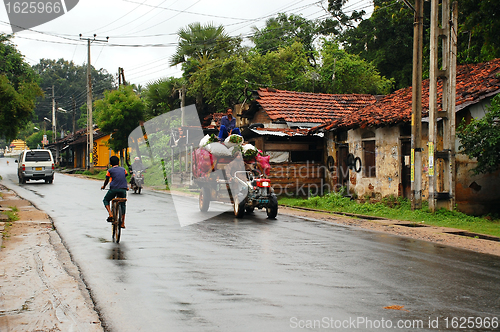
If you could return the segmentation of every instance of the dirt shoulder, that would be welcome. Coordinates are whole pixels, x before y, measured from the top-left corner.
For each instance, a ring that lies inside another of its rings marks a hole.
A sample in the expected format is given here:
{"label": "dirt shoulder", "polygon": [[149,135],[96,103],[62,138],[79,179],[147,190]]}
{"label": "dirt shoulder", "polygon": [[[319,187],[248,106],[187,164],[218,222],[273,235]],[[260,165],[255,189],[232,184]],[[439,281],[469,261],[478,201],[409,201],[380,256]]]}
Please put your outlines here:
{"label": "dirt shoulder", "polygon": [[482,253],[500,256],[500,242],[478,238],[451,234],[449,232],[455,233],[462,231],[452,228],[418,225],[421,227],[414,227],[415,225],[405,221],[385,219],[375,220],[369,220],[361,218],[341,216],[341,215],[322,212],[309,211],[288,207],[280,206],[279,214],[289,214],[306,218],[312,218],[326,221],[341,225],[346,225],[358,227],[369,230],[411,238],[445,245],[464,249]]}
{"label": "dirt shoulder", "polygon": [[94,309],[93,303],[85,286],[81,280],[79,270],[72,261],[58,234],[54,229],[52,222],[46,214],[35,207],[28,201],[22,199],[13,192],[0,185],[0,192],[2,196],[0,203],[1,208],[17,207],[19,220],[11,223],[0,221],[0,229],[4,235],[0,242],[0,331],[103,331],[98,315]]}

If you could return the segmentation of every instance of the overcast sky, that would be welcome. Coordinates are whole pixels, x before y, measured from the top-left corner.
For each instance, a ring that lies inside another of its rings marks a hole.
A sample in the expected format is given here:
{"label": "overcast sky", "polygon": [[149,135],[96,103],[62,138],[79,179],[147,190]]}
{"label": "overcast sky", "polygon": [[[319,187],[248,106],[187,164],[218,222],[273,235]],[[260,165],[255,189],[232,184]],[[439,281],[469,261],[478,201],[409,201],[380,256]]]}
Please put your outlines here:
{"label": "overcast sky", "polygon": [[[105,68],[110,74],[117,75],[118,67],[122,67],[127,81],[145,86],[149,82],[165,77],[173,76],[181,77],[180,67],[170,67],[167,63],[174,52],[178,41],[176,31],[192,22],[222,24],[229,35],[246,37],[251,31],[251,26],[263,27],[267,19],[281,12],[299,14],[308,19],[325,18],[327,14],[323,8],[327,6],[327,1],[309,0],[294,1],[290,0],[255,0],[251,1],[229,0],[80,0],[73,9],[49,22],[15,34],[14,42],[30,64],[37,64],[41,58],[56,59],[62,58],[80,65],[87,62],[87,40],[80,40],[79,33],[85,38],[96,36],[97,40],[109,38],[108,42],[92,42],[91,47],[91,63],[96,69]],[[370,15],[374,8],[371,0],[350,0],[345,7],[347,11],[365,9]],[[1,6],[0,31],[4,33],[12,33],[5,6]]]}

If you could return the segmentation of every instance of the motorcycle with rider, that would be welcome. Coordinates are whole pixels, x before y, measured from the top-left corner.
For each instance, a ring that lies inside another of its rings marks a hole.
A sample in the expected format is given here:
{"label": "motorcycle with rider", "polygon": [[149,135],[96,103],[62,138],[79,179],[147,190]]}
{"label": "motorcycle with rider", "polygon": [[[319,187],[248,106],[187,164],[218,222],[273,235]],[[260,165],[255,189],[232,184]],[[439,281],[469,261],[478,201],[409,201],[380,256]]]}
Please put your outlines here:
{"label": "motorcycle with rider", "polygon": [[144,176],[145,168],[141,161],[139,157],[135,157],[134,160],[133,164],[129,166],[129,170],[131,174],[130,183],[130,188],[136,193],[140,194],[142,189],[144,185]]}

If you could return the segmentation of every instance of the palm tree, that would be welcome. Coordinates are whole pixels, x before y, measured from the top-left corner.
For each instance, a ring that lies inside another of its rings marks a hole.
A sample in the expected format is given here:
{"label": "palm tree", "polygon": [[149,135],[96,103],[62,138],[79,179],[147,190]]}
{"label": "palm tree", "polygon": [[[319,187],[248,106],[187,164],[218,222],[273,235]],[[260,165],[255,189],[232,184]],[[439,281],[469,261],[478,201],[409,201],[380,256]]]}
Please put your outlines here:
{"label": "palm tree", "polygon": [[[184,72],[184,76],[187,81],[193,73],[201,69],[212,60],[225,57],[233,52],[238,50],[242,41],[240,37],[232,37],[226,34],[223,25],[215,26],[211,23],[204,25],[196,22],[178,30],[179,43],[175,54],[171,57],[170,62],[171,67],[182,63],[182,68]],[[202,94],[199,93],[194,96],[197,110],[201,120],[206,112]],[[186,95],[190,96],[189,89]]]}
{"label": "palm tree", "polygon": [[211,60],[222,57],[239,47],[241,40],[240,38],[234,38],[226,34],[222,25],[216,27],[210,23],[205,25],[196,22],[191,24],[184,28],[182,28],[178,31],[179,41],[176,52],[170,59],[170,65],[173,66],[180,64],[187,64],[184,68],[185,74],[194,70],[199,69]]}

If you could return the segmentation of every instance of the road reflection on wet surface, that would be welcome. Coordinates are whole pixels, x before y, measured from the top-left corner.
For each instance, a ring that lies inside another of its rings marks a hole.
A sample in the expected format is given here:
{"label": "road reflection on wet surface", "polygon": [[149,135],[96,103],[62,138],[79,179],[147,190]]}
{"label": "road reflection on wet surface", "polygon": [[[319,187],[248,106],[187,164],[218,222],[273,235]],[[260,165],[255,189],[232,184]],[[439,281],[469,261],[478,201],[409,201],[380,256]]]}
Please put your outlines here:
{"label": "road reflection on wet surface", "polygon": [[[261,210],[237,220],[230,212],[213,215],[210,219],[183,227],[176,218],[171,198],[165,194],[145,190],[141,195],[129,195],[127,205],[127,228],[123,230],[120,244],[111,243],[111,232],[98,190],[100,183],[57,174],[53,185],[30,187],[39,194],[16,187],[39,207],[49,213],[79,266],[107,328],[112,331],[285,331],[306,328],[313,330],[333,329],[336,322],[365,320],[365,324],[339,330],[368,331],[389,330],[373,327],[373,322],[389,321],[394,324],[390,329],[403,331],[444,330],[454,317],[500,318],[500,258],[410,239],[312,220],[278,214],[277,220],[268,220]],[[198,206],[197,198],[182,197],[179,201],[195,213]],[[419,328],[395,327],[398,321],[423,323]],[[430,325],[437,319],[439,329]],[[63,188],[74,188],[70,193]],[[321,326],[307,324],[320,322]]]}

